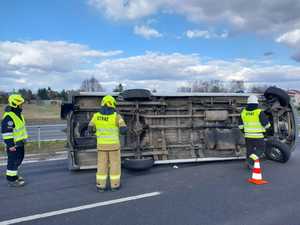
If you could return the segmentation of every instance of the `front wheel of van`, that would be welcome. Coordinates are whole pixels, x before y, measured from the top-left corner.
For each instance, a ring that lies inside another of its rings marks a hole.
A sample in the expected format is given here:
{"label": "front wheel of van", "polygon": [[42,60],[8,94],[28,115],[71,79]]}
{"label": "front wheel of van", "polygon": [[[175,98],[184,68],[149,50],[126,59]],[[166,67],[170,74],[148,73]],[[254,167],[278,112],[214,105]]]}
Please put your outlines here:
{"label": "front wheel of van", "polygon": [[283,163],[287,162],[290,159],[291,153],[289,146],[282,142],[276,139],[275,139],[271,138],[273,139],[268,139],[266,142],[266,150],[265,154],[267,158],[272,160],[275,161]]}
{"label": "front wheel of van", "polygon": [[264,95],[268,102],[273,103],[277,101],[279,101],[280,105],[283,106],[288,106],[290,102],[290,98],[286,91],[283,90],[279,88],[275,87],[270,87],[265,91]]}

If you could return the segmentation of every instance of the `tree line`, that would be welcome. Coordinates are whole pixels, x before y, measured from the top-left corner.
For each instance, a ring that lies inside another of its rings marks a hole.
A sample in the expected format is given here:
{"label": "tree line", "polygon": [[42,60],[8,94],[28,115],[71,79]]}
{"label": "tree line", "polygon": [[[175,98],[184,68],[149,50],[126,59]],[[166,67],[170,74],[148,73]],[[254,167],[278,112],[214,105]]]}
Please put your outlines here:
{"label": "tree line", "polygon": [[[18,93],[22,95],[27,103],[31,103],[32,101],[41,100],[55,100],[68,101],[69,96],[74,93],[79,92],[104,92],[105,90],[97,79],[93,77],[84,80],[81,84],[80,89],[76,90],[66,90],[64,89],[60,91],[54,90],[50,87],[44,88],[40,88],[35,92],[34,92],[30,89],[23,88],[21,89],[15,90],[15,89],[10,92],[1,92],[0,90],[0,104],[7,104],[7,102],[9,94],[14,93]],[[121,92],[125,89],[121,83],[115,87],[113,91],[116,92]]]}
{"label": "tree line", "polygon": [[210,92],[221,93],[229,93],[227,92],[236,93],[242,93],[246,92],[257,93],[264,93],[264,91],[270,86],[264,85],[253,85],[247,88],[246,89],[245,82],[242,80],[233,80],[229,81],[215,80],[193,80],[195,81],[190,81],[189,83],[178,88],[177,87],[177,92],[201,92],[205,93]]}
{"label": "tree line", "polygon": [[13,93],[18,93],[22,95],[25,100],[25,102],[30,103],[33,101],[40,100],[56,100],[67,101],[68,99],[68,95],[71,91],[64,90],[60,91],[56,91],[51,89],[51,87],[46,87],[48,88],[42,88],[38,89],[36,93],[29,89],[24,89],[26,88],[15,90],[15,89],[11,92],[0,92],[0,104],[7,104],[8,100],[8,96]]}
{"label": "tree line", "polygon": [[[264,85],[254,85],[246,89],[244,81],[240,80],[225,81],[219,80],[194,80],[183,86],[177,88],[177,92],[226,92],[241,93],[246,92],[261,93],[265,91],[268,86]],[[23,88],[24,89],[14,90],[11,92],[17,92],[21,94],[24,98],[27,103],[30,103],[35,100],[56,100],[67,101],[69,96],[72,94],[80,91],[85,92],[104,92],[105,90],[98,80],[94,77],[83,80],[81,84],[80,89],[76,90],[66,90],[64,89],[60,91],[53,90],[51,87],[43,88],[38,89],[35,93],[32,90]],[[10,93],[0,92],[0,104],[7,103],[7,100]],[[113,92],[121,92],[126,89],[120,82],[113,90]],[[153,93],[157,91],[155,90],[151,90]]]}

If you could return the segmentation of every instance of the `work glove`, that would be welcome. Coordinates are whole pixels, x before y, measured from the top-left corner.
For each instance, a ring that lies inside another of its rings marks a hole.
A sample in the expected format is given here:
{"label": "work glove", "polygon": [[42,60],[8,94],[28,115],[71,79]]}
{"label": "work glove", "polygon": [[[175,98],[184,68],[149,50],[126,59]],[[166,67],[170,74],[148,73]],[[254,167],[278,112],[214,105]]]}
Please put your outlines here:
{"label": "work glove", "polygon": [[94,126],[88,126],[88,130],[89,134],[94,134],[95,132],[96,131]]}
{"label": "work glove", "polygon": [[16,151],[16,147],[14,146],[7,149],[10,150],[8,151],[15,152]]}
{"label": "work glove", "polygon": [[252,154],[248,157],[254,161],[259,159],[257,155],[253,154]]}

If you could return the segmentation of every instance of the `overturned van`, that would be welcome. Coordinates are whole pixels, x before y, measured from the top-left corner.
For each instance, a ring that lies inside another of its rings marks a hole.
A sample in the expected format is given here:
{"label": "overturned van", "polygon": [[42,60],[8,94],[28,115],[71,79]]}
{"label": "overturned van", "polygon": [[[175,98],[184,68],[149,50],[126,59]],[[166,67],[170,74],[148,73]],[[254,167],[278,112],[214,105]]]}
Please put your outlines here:
{"label": "overturned van", "polygon": [[[94,134],[89,132],[88,124],[93,114],[99,110],[101,99],[107,94],[113,95],[118,101],[117,111],[122,115],[129,129],[128,133],[121,137],[121,153],[123,166],[135,170],[147,169],[156,164],[180,163],[210,161],[241,159],[245,158],[246,153],[244,137],[238,128],[240,112],[245,107],[249,94],[243,93],[183,93],[163,94],[155,93],[142,89],[133,89],[118,93],[79,93],[72,96],[71,102],[63,104],[61,110],[61,117],[67,120],[68,155],[69,167],[72,170],[95,168],[97,159],[96,138]],[[264,157],[283,163],[288,161],[295,146],[298,130],[296,126],[296,113],[286,92],[276,87],[269,87],[263,95],[258,95],[261,107],[264,109],[272,124],[266,135],[267,148]]]}

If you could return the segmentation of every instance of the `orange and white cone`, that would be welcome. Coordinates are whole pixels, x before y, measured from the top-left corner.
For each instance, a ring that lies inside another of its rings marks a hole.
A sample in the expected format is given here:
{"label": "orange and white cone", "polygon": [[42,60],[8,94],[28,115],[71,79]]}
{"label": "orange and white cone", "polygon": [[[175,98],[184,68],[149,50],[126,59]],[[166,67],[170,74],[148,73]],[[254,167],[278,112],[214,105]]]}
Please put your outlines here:
{"label": "orange and white cone", "polygon": [[249,156],[251,157],[250,158],[254,160],[254,168],[252,170],[252,178],[250,178],[249,177],[248,182],[259,185],[266,184],[269,182],[267,181],[262,179],[262,171],[261,171],[259,158],[254,154],[253,154]]}

